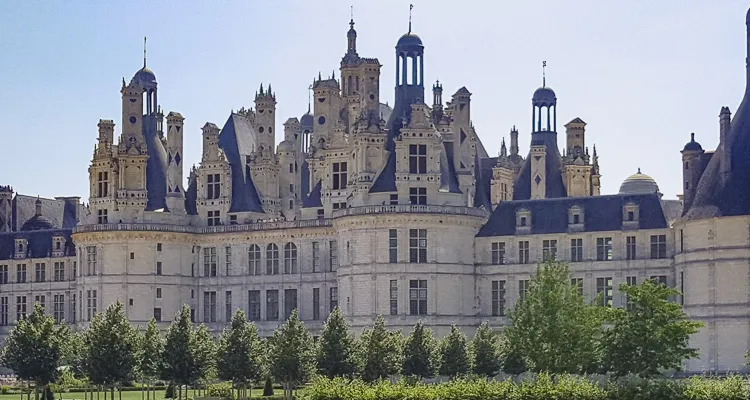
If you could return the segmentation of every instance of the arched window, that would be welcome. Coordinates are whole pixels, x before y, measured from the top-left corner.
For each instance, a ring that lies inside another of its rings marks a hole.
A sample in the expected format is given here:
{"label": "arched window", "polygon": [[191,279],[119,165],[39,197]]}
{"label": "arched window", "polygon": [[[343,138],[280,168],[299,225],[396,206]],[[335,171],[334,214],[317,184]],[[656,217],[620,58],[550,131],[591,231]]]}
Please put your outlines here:
{"label": "arched window", "polygon": [[279,274],[279,253],[278,246],[274,244],[268,244],[266,251],[266,262],[267,270],[266,275],[275,275]]}
{"label": "arched window", "polygon": [[288,242],[284,247],[284,274],[296,274],[298,271],[298,261],[297,248],[294,243]]}
{"label": "arched window", "polygon": [[257,245],[253,244],[249,246],[248,257],[248,271],[249,275],[261,275],[261,248]]}

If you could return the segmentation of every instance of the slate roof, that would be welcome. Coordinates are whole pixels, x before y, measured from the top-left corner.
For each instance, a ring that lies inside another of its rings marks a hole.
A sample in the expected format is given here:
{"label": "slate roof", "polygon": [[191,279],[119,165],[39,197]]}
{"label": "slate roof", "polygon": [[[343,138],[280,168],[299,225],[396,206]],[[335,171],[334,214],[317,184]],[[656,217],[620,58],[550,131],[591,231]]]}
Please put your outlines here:
{"label": "slate roof", "polygon": [[473,206],[477,208],[481,206],[490,211],[492,210],[491,197],[491,189],[492,169],[497,163],[497,158],[480,158],[478,153],[475,157],[475,168],[474,172],[475,176],[475,194]]}
{"label": "slate roof", "polygon": [[506,236],[516,234],[516,212],[522,208],[531,212],[530,234],[568,233],[568,211],[573,206],[580,206],[583,210],[584,232],[615,231],[621,230],[623,225],[623,206],[630,202],[634,203],[639,206],[639,229],[660,229],[668,227],[658,194],[620,195],[614,195],[583,197],[576,198],[572,197],[533,200],[511,201],[501,202],[496,208],[485,225],[479,231],[477,237]]}
{"label": "slate roof", "polygon": [[24,238],[28,241],[27,250],[27,258],[43,258],[51,256],[53,244],[53,237],[58,236],[62,236],[66,239],[64,255],[75,255],[75,247],[71,238],[72,229],[53,229],[51,230],[44,230],[24,232],[18,232],[0,233],[0,260],[8,260],[14,258],[15,242],[15,238]]}
{"label": "slate roof", "polygon": [[[542,145],[546,145],[545,170],[546,198],[553,198],[566,197],[567,193],[562,179],[561,158],[557,144],[557,133],[549,131],[531,133],[532,137],[531,146]],[[513,200],[526,200],[531,198],[531,184],[532,180],[531,171],[531,162],[533,157],[530,155],[525,160],[514,183],[513,196]]]}
{"label": "slate roof", "polygon": [[[77,223],[77,215],[79,204],[59,199],[52,199],[40,198],[42,205],[42,216],[46,217],[52,224],[55,228],[73,228]],[[18,194],[13,198],[12,209],[12,219],[11,230],[20,230],[24,223],[35,215],[36,211],[35,203],[38,198],[34,196],[29,196]]]}
{"label": "slate roof", "polygon": [[247,158],[256,146],[255,139],[257,135],[248,117],[238,114],[232,113],[220,132],[218,145],[224,152],[231,168],[232,180],[232,195],[230,212],[255,212],[264,213],[260,197],[252,180],[249,164]]}
{"label": "slate roof", "polygon": [[454,143],[448,142],[443,142],[443,150],[440,155],[441,159],[440,168],[440,179],[441,181],[440,190],[444,190],[450,193],[462,193],[459,187],[458,180],[455,168],[454,151]]}
{"label": "slate roof", "polygon": [[146,210],[151,211],[161,209],[168,210],[166,203],[167,183],[167,153],[164,147],[162,140],[157,131],[157,123],[155,115],[143,115],[143,132],[149,157],[147,161],[146,170],[147,179],[146,186],[148,193],[148,198]]}
{"label": "slate roof", "polygon": [[321,193],[322,183],[319,179],[312,188],[311,186],[309,166],[307,161],[303,161],[301,168],[301,185],[302,207],[322,207]]}

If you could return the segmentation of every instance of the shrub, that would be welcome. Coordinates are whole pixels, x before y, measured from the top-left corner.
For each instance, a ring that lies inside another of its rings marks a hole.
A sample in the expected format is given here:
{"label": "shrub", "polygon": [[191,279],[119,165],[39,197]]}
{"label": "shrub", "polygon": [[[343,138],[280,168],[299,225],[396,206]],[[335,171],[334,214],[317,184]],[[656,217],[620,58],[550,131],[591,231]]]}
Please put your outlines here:
{"label": "shrub", "polygon": [[270,376],[266,378],[265,384],[263,390],[263,396],[266,397],[274,396],[274,391],[271,378]]}
{"label": "shrub", "polygon": [[6,385],[4,385],[0,387],[0,394],[7,395],[5,394],[9,394],[10,390],[10,387]]}
{"label": "shrub", "polygon": [[222,383],[212,384],[208,385],[207,389],[207,393],[208,397],[217,397],[225,399],[230,399],[233,397],[232,386],[231,382],[220,382]]}

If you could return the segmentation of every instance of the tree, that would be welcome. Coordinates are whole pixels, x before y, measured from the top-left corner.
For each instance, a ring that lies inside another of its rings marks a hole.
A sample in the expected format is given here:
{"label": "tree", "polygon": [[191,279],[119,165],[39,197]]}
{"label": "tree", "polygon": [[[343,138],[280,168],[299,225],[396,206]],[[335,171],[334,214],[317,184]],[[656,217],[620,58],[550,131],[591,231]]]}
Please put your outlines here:
{"label": "tree", "polygon": [[199,383],[205,384],[213,380],[216,374],[216,363],[217,345],[212,335],[210,334],[205,325],[201,324],[194,332],[191,338],[193,342],[190,347],[193,350],[196,373],[195,378],[187,383],[194,387]]}
{"label": "tree", "polygon": [[39,394],[38,388],[47,389],[48,385],[52,383],[57,379],[60,363],[64,350],[64,344],[68,335],[68,330],[63,326],[56,326],[51,315],[45,314],[43,307],[36,302],[33,312],[25,318],[18,321],[17,325],[10,331],[2,351],[2,360],[3,364],[14,371],[19,378],[35,382],[37,399]]}
{"label": "tree", "polygon": [[499,372],[501,367],[500,350],[498,342],[498,336],[489,326],[487,322],[483,322],[479,327],[476,332],[474,337],[471,342],[471,352],[473,356],[472,371],[474,374],[484,376],[489,378],[494,376]]}
{"label": "tree", "polygon": [[453,324],[450,332],[441,342],[440,347],[441,361],[439,370],[441,375],[448,376],[452,378],[468,373],[470,370],[469,357],[467,352],[466,339],[465,335]]}
{"label": "tree", "polygon": [[84,336],[84,346],[85,350],[84,363],[84,369],[91,382],[96,384],[110,387],[113,400],[114,396],[115,386],[132,379],[137,362],[138,335],[136,330],[125,316],[123,305],[119,301],[109,306],[104,313],[96,314]]}
{"label": "tree", "polygon": [[[159,333],[155,320],[152,318],[149,322],[147,329],[141,341],[137,354],[137,370],[142,379],[149,385],[157,378],[162,369],[162,353],[164,349],[164,340]],[[150,398],[150,393],[147,386],[148,397]]]}
{"label": "tree", "polygon": [[327,319],[324,325],[320,336],[316,354],[318,370],[321,374],[331,378],[339,376],[353,377],[357,367],[355,357],[355,346],[354,338],[344,317],[339,308],[336,306]]}
{"label": "tree", "polygon": [[376,319],[373,328],[364,330],[360,338],[359,348],[361,352],[361,358],[363,366],[361,375],[363,380],[370,382],[389,377],[399,372],[401,364],[401,347],[400,332],[389,332],[386,328],[384,318],[380,314]]}
{"label": "tree", "polygon": [[429,378],[435,376],[438,362],[437,355],[437,344],[430,329],[425,327],[422,321],[419,321],[404,342],[403,353],[402,374],[409,376],[414,376],[420,378]]}
{"label": "tree", "polygon": [[314,371],[315,357],[312,338],[303,323],[299,320],[296,308],[285,323],[275,331],[271,342],[269,366],[271,374],[277,381],[282,383],[284,388],[284,395],[285,399],[291,399],[294,387],[308,380]]}
{"label": "tree", "polygon": [[600,357],[599,344],[601,336],[603,319],[608,309],[588,304],[580,292],[578,286],[571,283],[567,265],[553,260],[548,260],[538,266],[536,274],[532,278],[524,299],[518,302],[510,315],[510,324],[504,331],[508,344],[507,352],[515,357],[522,358],[527,368],[535,372],[546,371],[553,373],[584,373],[596,371]]}
{"label": "tree", "polygon": [[[265,349],[260,339],[255,325],[247,321],[244,312],[238,309],[233,316],[229,327],[225,328],[219,342],[217,354],[217,374],[220,379],[230,381],[244,391],[248,384],[259,380],[262,375],[264,363]],[[243,395],[238,397],[247,397]]]}
{"label": "tree", "polygon": [[162,366],[161,375],[162,379],[167,380],[172,384],[178,385],[178,398],[182,397],[181,387],[195,381],[199,378],[201,373],[196,356],[197,351],[194,347],[196,343],[194,336],[195,335],[190,317],[190,308],[185,304],[180,312],[172,322],[167,331],[165,345],[162,354]]}
{"label": "tree", "polygon": [[617,376],[636,374],[643,377],[652,377],[670,369],[680,370],[683,361],[698,356],[697,350],[689,347],[689,337],[702,327],[702,323],[689,320],[679,305],[668,299],[680,294],[677,290],[648,280],[636,286],[621,285],[620,290],[626,294],[629,303],[627,309],[612,310],[611,328],[605,331],[603,340],[605,369]]}

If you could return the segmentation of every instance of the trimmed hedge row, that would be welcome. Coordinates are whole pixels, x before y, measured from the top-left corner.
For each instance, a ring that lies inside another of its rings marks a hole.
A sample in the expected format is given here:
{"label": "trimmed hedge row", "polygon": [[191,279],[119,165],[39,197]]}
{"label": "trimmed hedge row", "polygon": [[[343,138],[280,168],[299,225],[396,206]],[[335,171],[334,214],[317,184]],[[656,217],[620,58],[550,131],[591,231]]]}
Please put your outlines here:
{"label": "trimmed hedge row", "polygon": [[423,384],[409,385],[403,382],[394,384],[383,381],[373,384],[368,384],[358,380],[351,381],[343,379],[318,379],[304,391],[304,397],[310,400],[503,400],[698,400],[731,400],[750,399],[750,381],[737,376],[725,378],[712,378],[698,377],[682,380],[655,380],[627,379],[601,384],[583,377],[567,376],[552,376],[541,374],[535,378],[516,383],[512,381],[458,380],[436,384]]}

